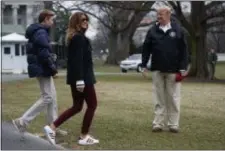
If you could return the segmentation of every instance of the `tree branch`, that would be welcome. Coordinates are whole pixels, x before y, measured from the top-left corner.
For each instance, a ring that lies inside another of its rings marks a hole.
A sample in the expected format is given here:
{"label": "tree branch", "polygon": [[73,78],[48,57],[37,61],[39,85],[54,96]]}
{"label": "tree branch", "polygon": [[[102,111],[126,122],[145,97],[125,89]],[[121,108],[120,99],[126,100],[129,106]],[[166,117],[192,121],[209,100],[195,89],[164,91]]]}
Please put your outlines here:
{"label": "tree branch", "polygon": [[205,23],[206,22],[210,19],[212,19],[218,17],[224,17],[225,15],[225,10],[215,13],[213,13],[209,15],[208,15],[201,21]]}
{"label": "tree branch", "polygon": [[[148,8],[141,7],[143,8],[138,8],[134,5],[135,6],[130,6],[134,3],[130,3],[130,5],[127,5],[123,3],[115,3],[115,1],[95,1],[97,2],[93,2],[98,5],[99,4],[112,7],[114,8],[118,8],[123,10],[127,10],[130,11],[128,10],[132,11],[130,10],[143,11],[150,11],[151,8],[148,7]],[[147,2],[143,2],[145,3],[149,3],[149,1]],[[140,3],[140,1],[135,1],[138,2]]]}
{"label": "tree branch", "polygon": [[168,1],[168,2],[172,7],[174,10],[176,14],[176,15],[173,16],[176,17],[181,23],[184,27],[185,28],[187,29],[191,36],[194,36],[195,35],[193,27],[187,20],[184,15],[182,11],[180,2],[176,2],[176,3],[173,1]]}
{"label": "tree branch", "polygon": [[[147,11],[140,11],[138,10],[143,10],[144,7],[144,9],[148,8],[152,8],[150,7],[155,3],[153,2],[148,2],[144,3],[144,4],[137,1],[136,4],[136,8],[138,9],[134,10],[134,12],[131,18],[126,25],[121,28],[117,30],[117,32],[121,32],[127,30],[129,28],[131,27],[129,26],[135,26],[136,29],[136,24],[137,24],[136,22],[140,23],[141,20],[139,19],[141,19],[149,12]],[[132,27],[131,29],[133,29]]]}
{"label": "tree branch", "polygon": [[58,3],[60,6],[61,7],[68,10],[69,11],[75,11],[76,10],[81,11],[94,17],[99,20],[99,22],[103,24],[104,26],[113,31],[114,31],[114,29],[102,19],[102,18],[98,16],[93,12],[88,11],[82,8],[78,5],[75,6],[77,7],[69,8],[64,7],[61,3]]}
{"label": "tree branch", "polygon": [[174,10],[177,10],[177,6],[175,2],[173,1],[168,1],[168,2],[172,7]]}
{"label": "tree branch", "polygon": [[[58,3],[61,7],[67,10],[71,11],[78,10],[86,13],[92,16],[98,20],[102,24],[107,28],[113,32],[117,33],[122,32],[132,27],[135,26],[140,23],[141,19],[150,11],[152,6],[155,3],[151,1],[144,2],[138,1],[125,3],[125,2],[118,1],[114,2],[106,1],[93,1],[89,2],[83,2],[75,5],[70,8],[65,8],[62,4]],[[89,11],[93,9],[90,9],[92,8],[86,9],[88,4],[92,6],[94,5],[98,6],[99,10],[99,11],[103,12],[107,15],[107,20],[100,15],[97,15],[96,13]],[[80,7],[81,4],[86,6],[86,8]],[[152,10],[155,11],[155,9]]]}
{"label": "tree branch", "polygon": [[[177,8],[179,12],[182,12],[181,4],[180,1],[177,1]],[[183,14],[184,13],[182,13],[182,14]]]}
{"label": "tree branch", "polygon": [[207,32],[212,33],[225,33],[225,29],[220,29],[222,30],[207,30]]}
{"label": "tree branch", "polygon": [[206,25],[207,29],[214,27],[221,26],[221,25],[225,25],[225,20],[219,20],[221,21],[216,21],[209,23]]}
{"label": "tree branch", "polygon": [[205,5],[205,10],[208,10],[220,4],[225,3],[222,1],[213,1],[209,3],[210,4]]}

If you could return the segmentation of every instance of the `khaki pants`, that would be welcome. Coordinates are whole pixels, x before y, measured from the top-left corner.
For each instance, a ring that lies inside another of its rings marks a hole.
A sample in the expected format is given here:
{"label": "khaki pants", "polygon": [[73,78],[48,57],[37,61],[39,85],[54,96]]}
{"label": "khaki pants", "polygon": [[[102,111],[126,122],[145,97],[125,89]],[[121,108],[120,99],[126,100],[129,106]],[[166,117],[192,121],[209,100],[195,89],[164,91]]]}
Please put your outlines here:
{"label": "khaki pants", "polygon": [[[26,111],[20,119],[27,125],[38,115],[43,111],[47,109],[47,124],[51,124],[56,119],[58,115],[57,102],[56,92],[54,82],[52,77],[39,77],[37,79],[39,83],[41,92],[41,97]],[[29,93],[28,91],[27,93]]]}
{"label": "khaki pants", "polygon": [[158,71],[154,71],[152,76],[153,82],[153,92],[154,108],[154,112],[155,116],[153,122],[153,126],[162,127],[166,124],[166,125],[170,127],[173,126],[179,127],[180,111],[180,93],[181,83],[175,81],[175,74],[167,73],[162,73]]}

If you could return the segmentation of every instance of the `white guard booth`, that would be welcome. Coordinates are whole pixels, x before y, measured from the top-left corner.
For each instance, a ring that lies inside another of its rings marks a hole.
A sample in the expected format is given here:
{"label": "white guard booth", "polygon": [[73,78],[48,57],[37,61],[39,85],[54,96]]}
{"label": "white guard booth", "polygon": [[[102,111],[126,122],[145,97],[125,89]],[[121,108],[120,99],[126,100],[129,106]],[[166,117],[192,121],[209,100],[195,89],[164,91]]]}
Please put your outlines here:
{"label": "white guard booth", "polygon": [[6,35],[0,38],[3,40],[1,41],[2,61],[2,73],[11,73],[18,74],[27,73],[27,65],[26,48],[26,44],[27,40],[24,35],[22,35],[15,33],[11,33],[13,34]]}

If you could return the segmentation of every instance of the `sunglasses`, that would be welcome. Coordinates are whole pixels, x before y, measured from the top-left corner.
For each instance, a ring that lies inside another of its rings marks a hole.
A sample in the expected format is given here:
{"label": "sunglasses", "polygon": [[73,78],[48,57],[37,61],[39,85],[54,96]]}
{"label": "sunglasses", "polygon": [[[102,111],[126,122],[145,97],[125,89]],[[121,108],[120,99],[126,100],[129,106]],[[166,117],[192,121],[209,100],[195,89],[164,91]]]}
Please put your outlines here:
{"label": "sunglasses", "polygon": [[83,18],[81,21],[83,22],[88,21],[86,22],[90,21],[86,18]]}

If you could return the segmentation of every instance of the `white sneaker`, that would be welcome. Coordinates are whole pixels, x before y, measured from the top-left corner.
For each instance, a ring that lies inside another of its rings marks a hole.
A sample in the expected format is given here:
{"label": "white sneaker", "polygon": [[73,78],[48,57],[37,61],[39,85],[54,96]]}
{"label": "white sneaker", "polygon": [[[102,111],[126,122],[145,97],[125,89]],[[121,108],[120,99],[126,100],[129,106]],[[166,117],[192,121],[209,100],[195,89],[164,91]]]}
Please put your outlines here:
{"label": "white sneaker", "polygon": [[78,143],[80,145],[92,145],[100,143],[99,142],[99,140],[98,140],[93,137],[89,135],[86,136],[86,137],[82,139],[83,138],[79,138]]}
{"label": "white sneaker", "polygon": [[50,128],[51,127],[47,125],[47,126],[44,127],[44,131],[47,138],[50,143],[55,145],[55,131]]}

